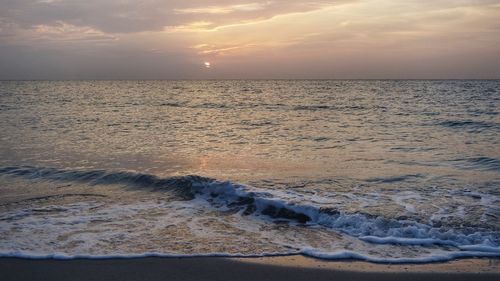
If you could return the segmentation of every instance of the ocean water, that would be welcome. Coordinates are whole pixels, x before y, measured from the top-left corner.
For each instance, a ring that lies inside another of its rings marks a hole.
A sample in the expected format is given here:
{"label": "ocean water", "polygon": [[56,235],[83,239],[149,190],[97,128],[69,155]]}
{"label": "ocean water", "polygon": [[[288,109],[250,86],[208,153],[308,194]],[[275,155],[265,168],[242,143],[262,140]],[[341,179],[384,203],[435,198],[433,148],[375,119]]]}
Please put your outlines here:
{"label": "ocean water", "polygon": [[324,259],[359,259],[382,263],[442,261],[463,257],[500,257],[500,81],[279,81],[2,81],[0,85],[0,255],[37,258],[175,256],[251,256],[301,254]]}

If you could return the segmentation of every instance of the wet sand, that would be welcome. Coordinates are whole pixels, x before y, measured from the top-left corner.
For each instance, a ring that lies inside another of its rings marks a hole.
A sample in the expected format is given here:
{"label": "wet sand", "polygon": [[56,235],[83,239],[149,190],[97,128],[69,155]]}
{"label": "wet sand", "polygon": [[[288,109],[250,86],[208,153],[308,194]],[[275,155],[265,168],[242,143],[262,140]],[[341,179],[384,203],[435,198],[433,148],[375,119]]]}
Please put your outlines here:
{"label": "wet sand", "polygon": [[77,280],[139,280],[143,281],[154,280],[178,280],[182,281],[203,280],[271,280],[275,281],[314,280],[382,280],[386,281],[395,280],[435,280],[439,281],[482,280],[500,280],[500,259],[467,259],[450,262],[420,265],[382,265],[363,262],[335,261],[322,261],[299,256],[290,256],[286,257],[256,258],[153,258],[90,260],[86,259],[66,260],[32,260],[13,258],[0,258],[0,280],[6,281],[15,280]]}

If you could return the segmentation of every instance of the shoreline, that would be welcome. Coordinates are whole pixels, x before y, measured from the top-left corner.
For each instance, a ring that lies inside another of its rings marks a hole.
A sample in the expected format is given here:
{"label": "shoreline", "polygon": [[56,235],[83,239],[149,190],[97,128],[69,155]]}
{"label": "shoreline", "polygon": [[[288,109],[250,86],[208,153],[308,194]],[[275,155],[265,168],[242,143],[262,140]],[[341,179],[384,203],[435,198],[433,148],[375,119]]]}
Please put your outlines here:
{"label": "shoreline", "polygon": [[460,258],[449,261],[441,261],[425,263],[375,263],[366,261],[350,259],[336,260],[328,260],[320,259],[303,255],[284,255],[286,256],[263,257],[241,258],[234,258],[236,261],[259,264],[294,267],[309,268],[320,268],[333,270],[337,270],[361,272],[402,272],[425,273],[431,272],[442,273],[489,273],[500,274],[500,258],[490,258],[486,257],[470,258]]}
{"label": "shoreline", "polygon": [[500,259],[481,258],[461,259],[443,263],[415,264],[377,264],[360,261],[328,261],[315,259],[299,255],[253,258],[195,257],[169,258],[152,257],[148,258],[116,259],[73,259],[67,260],[45,259],[0,258],[0,279],[5,281],[16,280],[112,280],[198,280],[286,280],[292,281],[313,280],[432,280],[440,281],[451,280],[498,280],[500,276]]}

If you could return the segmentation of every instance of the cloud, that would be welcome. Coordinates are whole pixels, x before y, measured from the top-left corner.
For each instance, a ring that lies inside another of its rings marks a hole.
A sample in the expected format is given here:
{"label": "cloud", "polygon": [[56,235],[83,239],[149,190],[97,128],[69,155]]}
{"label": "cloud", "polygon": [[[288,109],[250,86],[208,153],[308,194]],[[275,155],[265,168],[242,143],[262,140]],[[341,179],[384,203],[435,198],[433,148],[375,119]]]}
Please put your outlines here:
{"label": "cloud", "polygon": [[259,11],[263,10],[269,7],[273,2],[268,1],[260,3],[259,2],[253,3],[249,3],[236,5],[218,6],[213,6],[193,8],[178,9],[174,9],[175,12],[179,14],[226,14],[238,12]]}
{"label": "cloud", "polygon": [[88,0],[84,1],[76,0],[43,1],[31,0],[1,0],[0,4],[2,8],[0,12],[0,18],[4,21],[24,28],[28,28],[39,25],[52,25],[61,22],[76,26],[86,26],[107,33],[128,33],[163,30],[167,26],[177,26],[186,25],[192,22],[210,22],[214,26],[249,20],[267,18],[286,13],[307,11],[345,1],[315,1],[281,0],[249,2],[249,0],[193,0],[189,1],[181,0],[146,0],[142,1],[128,0],[117,1],[113,0]]}
{"label": "cloud", "polygon": [[[155,78],[376,78],[414,77],[424,78],[427,73],[441,78],[486,77],[500,77],[500,5],[497,0],[436,0],[432,1],[410,0],[339,0],[335,1],[293,0],[95,0],[0,0],[0,79],[13,78]],[[208,73],[202,64],[206,61],[214,62]]]}

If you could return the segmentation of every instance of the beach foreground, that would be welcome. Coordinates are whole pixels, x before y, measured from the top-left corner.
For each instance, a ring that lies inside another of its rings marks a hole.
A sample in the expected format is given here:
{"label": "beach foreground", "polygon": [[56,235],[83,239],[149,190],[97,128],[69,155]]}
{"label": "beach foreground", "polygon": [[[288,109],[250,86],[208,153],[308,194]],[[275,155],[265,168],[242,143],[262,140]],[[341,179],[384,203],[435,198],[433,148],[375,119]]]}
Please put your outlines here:
{"label": "beach foreground", "polygon": [[499,280],[500,274],[499,260],[481,259],[467,259],[444,263],[417,265],[382,265],[363,262],[333,262],[321,261],[299,256],[290,256],[286,257],[258,258],[246,258],[242,259],[206,257],[202,258],[153,258],[91,260],[87,259],[65,260],[32,260],[13,258],[0,258],[0,279],[5,281],[16,280],[130,280],[270,280],[276,281],[283,280],[399,280],[437,280],[441,281],[450,280]]}

